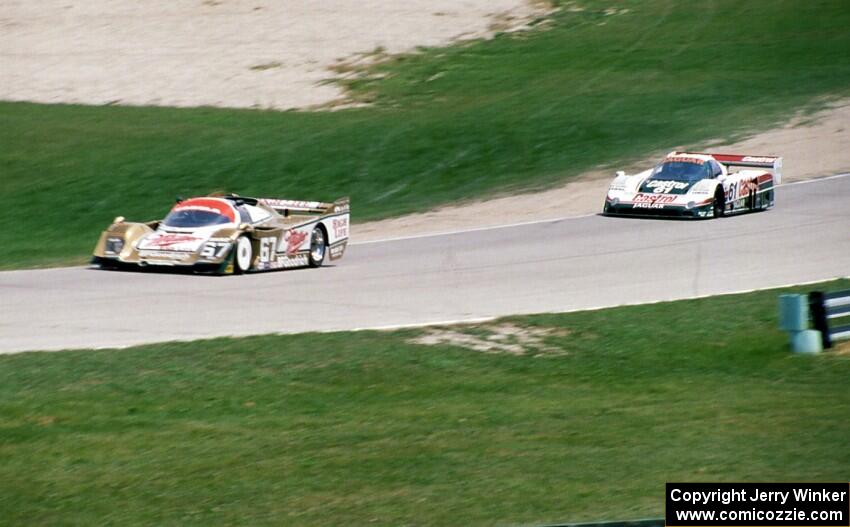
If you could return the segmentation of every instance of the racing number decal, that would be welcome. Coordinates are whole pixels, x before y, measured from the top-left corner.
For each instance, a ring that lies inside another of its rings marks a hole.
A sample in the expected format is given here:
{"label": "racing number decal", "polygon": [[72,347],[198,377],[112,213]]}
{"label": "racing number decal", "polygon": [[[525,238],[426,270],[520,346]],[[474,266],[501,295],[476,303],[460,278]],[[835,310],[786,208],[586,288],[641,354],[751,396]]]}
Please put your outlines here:
{"label": "racing number decal", "polygon": [[201,257],[208,259],[213,259],[222,257],[224,253],[230,246],[230,242],[208,242],[203,249],[201,253]]}
{"label": "racing number decal", "polygon": [[264,263],[268,263],[275,259],[276,255],[277,237],[265,237],[260,240],[260,262]]}
{"label": "racing number decal", "polygon": [[737,181],[730,184],[726,192],[726,199],[727,203],[748,197],[752,192],[757,192],[758,188],[755,178],[749,180]]}
{"label": "racing number decal", "polygon": [[731,203],[735,200],[737,188],[737,182],[732,182],[734,183],[730,183],[726,192],[726,202]]}

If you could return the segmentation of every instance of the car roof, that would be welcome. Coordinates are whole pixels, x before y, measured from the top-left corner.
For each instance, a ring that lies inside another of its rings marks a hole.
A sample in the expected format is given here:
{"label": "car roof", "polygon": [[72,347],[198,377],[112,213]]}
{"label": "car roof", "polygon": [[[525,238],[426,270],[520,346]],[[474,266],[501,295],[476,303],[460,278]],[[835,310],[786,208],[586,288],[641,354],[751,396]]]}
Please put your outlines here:
{"label": "car roof", "polygon": [[704,163],[714,159],[711,155],[700,153],[676,152],[676,151],[671,152],[665,157],[664,162],[686,162],[698,164],[704,164]]}
{"label": "car roof", "polygon": [[222,215],[226,217],[235,223],[237,220],[238,215],[235,207],[232,203],[225,199],[214,197],[199,197],[192,198],[178,202],[172,209],[174,211],[191,209],[200,210],[204,210]]}

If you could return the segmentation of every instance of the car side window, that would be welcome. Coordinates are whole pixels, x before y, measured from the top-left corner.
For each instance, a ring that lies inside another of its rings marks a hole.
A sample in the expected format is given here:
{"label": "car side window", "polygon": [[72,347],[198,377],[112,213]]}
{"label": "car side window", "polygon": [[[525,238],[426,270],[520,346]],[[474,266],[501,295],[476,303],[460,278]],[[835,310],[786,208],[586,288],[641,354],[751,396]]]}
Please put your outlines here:
{"label": "car side window", "polygon": [[716,178],[723,174],[722,168],[718,162],[714,160],[710,160],[709,165],[710,163],[711,173],[711,178]]}
{"label": "car side window", "polygon": [[238,206],[237,209],[240,215],[241,221],[241,223],[245,223],[252,224],[253,222],[251,217],[249,213],[245,207],[243,206]]}

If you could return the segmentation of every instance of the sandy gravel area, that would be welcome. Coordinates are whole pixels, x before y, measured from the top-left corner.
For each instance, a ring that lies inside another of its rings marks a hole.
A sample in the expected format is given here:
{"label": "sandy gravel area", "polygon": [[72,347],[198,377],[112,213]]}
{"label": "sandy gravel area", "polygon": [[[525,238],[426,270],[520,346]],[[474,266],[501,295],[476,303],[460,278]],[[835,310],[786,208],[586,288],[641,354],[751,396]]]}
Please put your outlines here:
{"label": "sandy gravel area", "polygon": [[334,75],[329,69],[340,60],[381,49],[393,54],[424,46],[440,45],[458,39],[482,37],[492,29],[508,30],[520,26],[540,10],[525,0],[19,0],[1,0],[0,5],[0,99],[49,103],[66,102],[97,104],[252,107],[281,109],[309,107],[328,103],[343,97],[337,86],[316,84]]}
{"label": "sandy gravel area", "polygon": [[[565,185],[547,191],[500,197],[493,199],[443,207],[430,212],[356,225],[352,229],[353,240],[362,241],[445,232],[598,213],[601,209],[609,182],[618,168],[631,173],[650,167],[669,151],[680,147],[672,144],[668,149],[654,153],[644,161],[631,166],[592,171]],[[780,128],[754,135],[734,144],[713,144],[706,151],[763,155],[774,154],[783,156],[783,183],[842,173],[850,172],[850,100],[844,100],[814,115],[796,117]]]}

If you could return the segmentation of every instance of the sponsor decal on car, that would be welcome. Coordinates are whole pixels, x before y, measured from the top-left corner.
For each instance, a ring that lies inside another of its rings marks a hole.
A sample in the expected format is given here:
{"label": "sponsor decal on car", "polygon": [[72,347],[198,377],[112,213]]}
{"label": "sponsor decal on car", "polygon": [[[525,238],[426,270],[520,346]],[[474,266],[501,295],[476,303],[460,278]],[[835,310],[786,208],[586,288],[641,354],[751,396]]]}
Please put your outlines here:
{"label": "sponsor decal on car", "polygon": [[171,251],[149,250],[139,250],[139,257],[144,260],[150,259],[154,259],[147,262],[154,264],[165,259],[166,262],[171,261],[182,261],[188,259],[192,255],[189,253],[178,253]]}
{"label": "sponsor decal on car", "polygon": [[315,209],[322,208],[325,204],[321,202],[315,201],[289,200],[265,198],[261,200],[273,208],[311,209]]}
{"label": "sponsor decal on car", "polygon": [[273,260],[266,262],[262,262],[258,264],[257,268],[261,270],[265,270],[287,268],[304,267],[308,265],[308,258],[306,254],[296,255],[292,256],[286,255],[279,255]]}
{"label": "sponsor decal on car", "polygon": [[645,189],[651,189],[657,193],[668,193],[674,190],[683,190],[688,188],[689,183],[670,180],[650,180],[645,185]]}
{"label": "sponsor decal on car", "polygon": [[637,194],[634,198],[634,203],[671,203],[676,200],[676,196],[672,195],[646,194]]}
{"label": "sponsor decal on car", "polygon": [[633,200],[633,208],[664,208],[665,205],[675,202],[677,196],[665,194],[637,194]]}
{"label": "sponsor decal on car", "polygon": [[174,234],[161,234],[152,236],[145,240],[144,245],[147,247],[169,247],[178,244],[195,241],[201,239],[192,235]]}
{"label": "sponsor decal on car", "polygon": [[332,259],[339,258],[344,252],[346,248],[346,243],[341,243],[341,244],[330,247],[330,255]]}
{"label": "sponsor decal on car", "polygon": [[759,187],[756,179],[745,179],[747,180],[734,181],[729,184],[726,190],[726,201],[731,202],[749,197],[753,193],[758,193]]}
{"label": "sponsor decal on car", "polygon": [[343,238],[348,236],[348,232],[349,222],[347,217],[343,217],[341,218],[332,220],[332,225],[334,232],[335,238]]}
{"label": "sponsor decal on car", "polygon": [[666,159],[667,162],[676,162],[689,163],[701,165],[704,164],[705,160],[699,158],[687,156],[668,156]]}
{"label": "sponsor decal on car", "polygon": [[302,244],[307,237],[307,232],[292,230],[290,231],[286,231],[283,238],[286,245],[286,255],[294,255],[299,249]]}
{"label": "sponsor decal on car", "polygon": [[199,250],[205,239],[200,237],[189,234],[176,234],[155,232],[141,239],[138,245],[138,250],[153,250],[183,252],[194,252]]}

